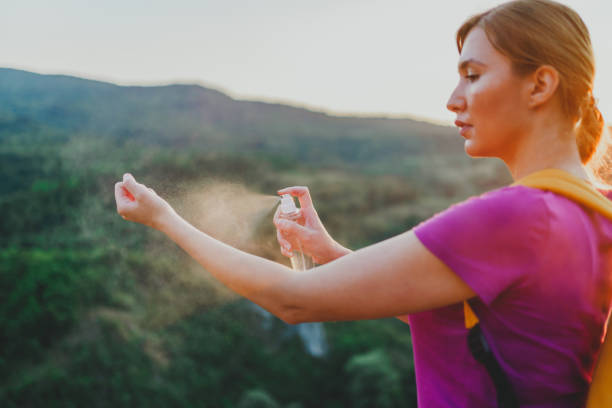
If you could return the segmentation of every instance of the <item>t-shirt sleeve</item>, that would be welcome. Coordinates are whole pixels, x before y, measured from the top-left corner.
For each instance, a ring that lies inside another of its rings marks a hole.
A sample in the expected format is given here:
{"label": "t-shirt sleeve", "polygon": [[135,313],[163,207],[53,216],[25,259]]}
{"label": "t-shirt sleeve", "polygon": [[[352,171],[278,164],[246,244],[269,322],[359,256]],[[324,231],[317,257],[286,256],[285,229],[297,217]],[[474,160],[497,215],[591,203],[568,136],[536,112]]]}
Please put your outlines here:
{"label": "t-shirt sleeve", "polygon": [[522,186],[513,186],[492,191],[481,196],[472,198],[451,207],[415,227],[414,232],[425,247],[467,283],[488,306],[505,291],[518,284],[537,268],[538,260],[537,254],[543,252],[548,232],[548,210],[538,190]]}

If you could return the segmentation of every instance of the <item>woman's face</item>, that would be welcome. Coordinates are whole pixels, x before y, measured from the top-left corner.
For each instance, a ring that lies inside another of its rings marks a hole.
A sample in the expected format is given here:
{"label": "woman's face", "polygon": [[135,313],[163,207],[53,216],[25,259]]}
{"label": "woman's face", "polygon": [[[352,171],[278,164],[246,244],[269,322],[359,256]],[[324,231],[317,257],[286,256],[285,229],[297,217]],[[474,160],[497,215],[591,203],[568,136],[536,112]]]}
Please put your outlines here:
{"label": "woman's face", "polygon": [[502,158],[511,156],[521,138],[526,122],[527,113],[525,95],[525,82],[513,72],[510,60],[494,48],[481,28],[475,27],[469,33],[464,43],[458,64],[460,79],[447,104],[447,108],[457,114],[455,123],[460,129],[461,135],[466,139],[464,147],[467,154],[474,157],[497,157]]}

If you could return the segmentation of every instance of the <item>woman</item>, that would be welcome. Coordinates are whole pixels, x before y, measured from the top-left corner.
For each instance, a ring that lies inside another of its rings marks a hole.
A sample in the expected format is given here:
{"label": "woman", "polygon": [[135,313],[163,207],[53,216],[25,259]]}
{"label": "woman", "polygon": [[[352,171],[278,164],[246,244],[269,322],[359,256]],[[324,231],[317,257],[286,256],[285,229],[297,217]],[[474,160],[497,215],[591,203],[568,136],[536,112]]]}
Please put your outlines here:
{"label": "woman", "polygon": [[[307,220],[303,226],[275,217],[282,253],[288,256],[296,240],[321,266],[300,274],[282,265],[240,251],[211,238],[185,222],[162,198],[127,174],[115,187],[118,212],[126,219],[148,225],[167,234],[221,282],[289,323],[377,318],[408,315],[412,330],[419,404],[423,407],[487,407],[496,405],[495,389],[486,370],[473,359],[467,347],[462,301],[467,300],[480,318],[486,338],[522,405],[532,407],[575,407],[583,405],[610,302],[607,255],[612,241],[612,223],[555,193],[519,186],[501,188],[449,208],[414,229],[380,243],[352,252],[333,241],[320,222],[305,186],[280,190],[299,197]],[[507,3],[468,19],[457,32],[459,82],[448,102],[448,109],[455,112],[467,155],[502,158],[515,181],[544,168],[559,168],[581,179],[590,180],[585,167],[596,149],[604,125],[592,95],[594,65],[588,32],[579,16],[568,7],[546,0],[521,0]]]}

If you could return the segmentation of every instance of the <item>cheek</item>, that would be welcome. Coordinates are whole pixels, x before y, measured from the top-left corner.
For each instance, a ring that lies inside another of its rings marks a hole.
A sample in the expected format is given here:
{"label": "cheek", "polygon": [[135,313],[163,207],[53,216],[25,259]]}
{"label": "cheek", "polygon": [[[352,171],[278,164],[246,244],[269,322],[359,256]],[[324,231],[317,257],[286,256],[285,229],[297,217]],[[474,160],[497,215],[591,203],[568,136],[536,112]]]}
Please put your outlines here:
{"label": "cheek", "polygon": [[473,157],[493,156],[498,157],[508,150],[516,140],[516,135],[520,125],[519,115],[520,109],[520,100],[518,96],[518,90],[513,82],[488,79],[484,81],[478,81],[471,85],[467,100],[469,116],[474,126],[473,138],[466,140],[464,148],[467,154]]}
{"label": "cheek", "polygon": [[481,116],[473,119],[489,119],[493,117],[497,111],[504,112],[510,104],[507,104],[510,90],[505,88],[504,84],[498,81],[488,80],[483,80],[474,84],[470,92],[471,106],[472,113]]}
{"label": "cheek", "polygon": [[[500,143],[504,143],[505,136],[515,134],[520,126],[521,101],[517,85],[514,81],[489,79],[480,83],[474,83],[471,92],[470,98],[472,106],[468,109],[477,133],[482,137],[487,137],[487,135],[495,135],[495,137]],[[470,102],[468,99],[468,106]]]}

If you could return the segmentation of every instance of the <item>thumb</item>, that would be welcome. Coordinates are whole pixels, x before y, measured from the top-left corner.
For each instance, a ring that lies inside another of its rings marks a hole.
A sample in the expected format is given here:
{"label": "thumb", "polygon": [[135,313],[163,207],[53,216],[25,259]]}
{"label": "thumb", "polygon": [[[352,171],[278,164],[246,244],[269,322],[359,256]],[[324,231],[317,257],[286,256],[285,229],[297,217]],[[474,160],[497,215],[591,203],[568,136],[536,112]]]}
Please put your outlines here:
{"label": "thumb", "polygon": [[137,183],[133,176],[129,173],[125,173],[123,177],[123,185],[134,197],[138,198],[147,190],[145,186],[139,183]]}

